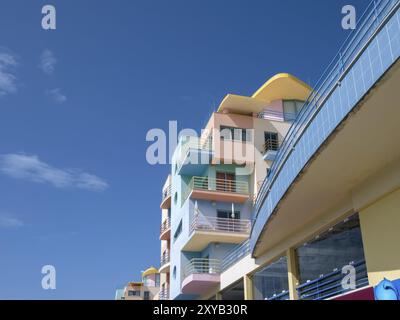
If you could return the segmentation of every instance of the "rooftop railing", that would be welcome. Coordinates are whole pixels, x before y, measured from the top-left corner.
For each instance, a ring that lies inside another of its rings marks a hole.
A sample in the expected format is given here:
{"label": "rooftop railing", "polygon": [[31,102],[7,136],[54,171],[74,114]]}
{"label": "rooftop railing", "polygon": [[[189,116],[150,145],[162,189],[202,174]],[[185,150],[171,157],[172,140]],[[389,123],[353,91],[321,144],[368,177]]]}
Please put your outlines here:
{"label": "rooftop railing", "polygon": [[341,82],[349,72],[355,63],[373,39],[373,35],[380,31],[382,26],[382,22],[388,15],[399,7],[399,0],[375,0],[371,1],[364,13],[358,20],[357,28],[351,32],[340,49],[338,53],[329,65],[317,83],[295,120],[288,132],[279,150],[268,177],[264,182],[255,204],[255,213],[257,217],[261,207],[275,183],[284,165],[295,148],[297,143],[327,100],[332,94],[336,88],[341,86]]}
{"label": "rooftop railing", "polygon": [[195,231],[209,231],[213,232],[234,233],[240,233],[249,234],[251,229],[251,221],[243,219],[222,218],[216,217],[210,217],[199,214],[194,216],[194,218],[190,226],[190,233],[193,233]]}
{"label": "rooftop railing", "polygon": [[220,265],[220,260],[215,259],[199,258],[192,258],[186,265],[184,269],[184,276],[187,277],[193,274],[220,274],[221,270]]}

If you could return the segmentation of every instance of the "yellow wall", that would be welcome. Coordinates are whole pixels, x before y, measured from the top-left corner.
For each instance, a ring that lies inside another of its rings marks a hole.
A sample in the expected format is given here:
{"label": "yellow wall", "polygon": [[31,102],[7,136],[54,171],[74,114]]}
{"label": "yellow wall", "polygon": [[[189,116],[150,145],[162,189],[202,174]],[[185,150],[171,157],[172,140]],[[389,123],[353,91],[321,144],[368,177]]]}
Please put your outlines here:
{"label": "yellow wall", "polygon": [[364,248],[370,285],[376,286],[385,277],[390,280],[400,279],[400,188],[364,209],[360,211],[360,219]]}

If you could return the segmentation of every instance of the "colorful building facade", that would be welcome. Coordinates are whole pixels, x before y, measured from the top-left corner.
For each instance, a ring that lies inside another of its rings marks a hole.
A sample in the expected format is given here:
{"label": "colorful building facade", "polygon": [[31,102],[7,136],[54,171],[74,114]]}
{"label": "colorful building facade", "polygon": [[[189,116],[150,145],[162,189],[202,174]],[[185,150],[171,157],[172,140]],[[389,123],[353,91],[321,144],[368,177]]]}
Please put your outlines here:
{"label": "colorful building facade", "polygon": [[398,249],[400,221],[400,135],[399,125],[400,111],[398,107],[400,75],[400,0],[373,1],[360,21],[359,27],[348,40],[314,89],[289,74],[279,74],[269,80],[251,97],[228,94],[199,137],[181,137],[172,160],[171,173],[163,187],[161,239],[161,299],[255,299],[259,300],[374,299],[399,298],[400,254]]}
{"label": "colorful building facade", "polygon": [[158,300],[158,296],[160,291],[160,275],[157,268],[151,267],[142,273],[142,281],[138,282],[130,282],[123,288],[116,290],[115,296],[115,300]]}

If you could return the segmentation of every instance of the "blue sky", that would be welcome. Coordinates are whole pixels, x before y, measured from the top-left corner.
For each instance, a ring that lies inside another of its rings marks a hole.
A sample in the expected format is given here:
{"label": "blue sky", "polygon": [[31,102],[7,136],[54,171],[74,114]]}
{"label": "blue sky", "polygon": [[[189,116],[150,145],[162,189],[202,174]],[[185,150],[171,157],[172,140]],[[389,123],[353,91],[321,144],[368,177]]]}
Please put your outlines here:
{"label": "blue sky", "polygon": [[[151,265],[159,266],[159,237],[161,188],[170,168],[166,165],[152,166],[146,163],[145,152],[149,144],[145,140],[147,131],[153,128],[167,129],[169,120],[177,120],[179,128],[201,128],[226,93],[250,95],[267,79],[278,72],[289,72],[313,85],[349,32],[341,28],[341,8],[351,2],[338,0],[260,0],[240,1],[190,0],[46,1],[2,0],[0,6],[0,299],[112,299],[116,288],[131,280],[139,279],[140,271]],[[44,31],[41,27],[41,9],[44,4],[54,4],[57,10],[57,31]],[[44,291],[41,287],[41,267],[47,264],[55,265],[57,272],[57,290]],[[352,0],[360,14],[368,1]]]}

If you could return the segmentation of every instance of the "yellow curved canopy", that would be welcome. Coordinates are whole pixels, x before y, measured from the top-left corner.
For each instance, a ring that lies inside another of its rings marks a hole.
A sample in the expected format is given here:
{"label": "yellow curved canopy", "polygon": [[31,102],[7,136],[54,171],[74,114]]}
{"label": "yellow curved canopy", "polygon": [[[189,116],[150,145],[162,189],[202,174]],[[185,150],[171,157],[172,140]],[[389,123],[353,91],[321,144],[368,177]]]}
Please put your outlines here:
{"label": "yellow curved canopy", "polygon": [[281,100],[298,100],[305,101],[308,97],[311,91],[311,87],[304,82],[294,76],[287,73],[281,73],[276,75],[270,79],[260,88],[253,94],[252,98],[254,98],[268,101]]}
{"label": "yellow curved canopy", "polygon": [[228,111],[239,114],[248,114],[261,112],[266,106],[268,104],[276,100],[296,100],[305,101],[311,93],[311,87],[296,77],[287,73],[280,73],[271,78],[254,93],[252,97],[229,94],[223,100],[219,107],[218,112]]}
{"label": "yellow curved canopy", "polygon": [[142,273],[142,278],[146,276],[159,273],[158,271],[159,270],[154,267],[151,267],[149,268]]}

